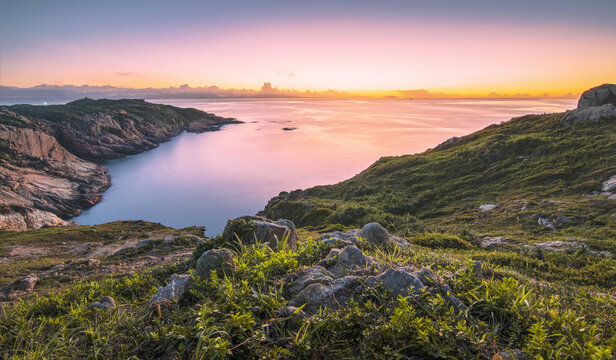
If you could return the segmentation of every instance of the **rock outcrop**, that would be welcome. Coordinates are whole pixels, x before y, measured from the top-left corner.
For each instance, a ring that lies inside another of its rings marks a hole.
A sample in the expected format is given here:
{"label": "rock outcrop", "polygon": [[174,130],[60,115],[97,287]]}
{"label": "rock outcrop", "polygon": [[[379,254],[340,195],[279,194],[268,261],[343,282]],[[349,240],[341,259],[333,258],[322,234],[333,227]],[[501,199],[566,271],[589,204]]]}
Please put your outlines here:
{"label": "rock outcrop", "polygon": [[616,189],[616,175],[610,177],[607,181],[603,182],[602,187],[603,192],[608,192],[615,191]]}
{"label": "rock outcrop", "polygon": [[81,210],[89,207],[100,201],[102,194],[111,184],[105,168],[93,162],[117,158],[151,149],[184,131],[198,132],[218,130],[222,125],[239,122],[234,119],[223,118],[197,110],[148,103],[142,100],[99,100],[83,99],[63,105],[46,106],[16,105],[8,107],[0,106],[0,230],[24,230],[65,224],[64,220],[79,215]]}
{"label": "rock outcrop", "polygon": [[33,292],[36,285],[39,279],[36,275],[32,274],[22,279],[18,280],[13,283],[0,288],[0,301],[15,300]]}
{"label": "rock outcrop", "polygon": [[602,119],[616,119],[616,84],[604,84],[588,90],[583,93],[579,99],[577,108],[575,110],[567,111],[561,120],[562,124],[569,125],[580,122],[596,122]]}
{"label": "rock outcrop", "polygon": [[196,264],[194,274],[202,279],[209,279],[213,270],[220,276],[229,276],[234,272],[233,253],[226,249],[213,249],[205,252],[200,256]]}
{"label": "rock outcrop", "polygon": [[192,282],[192,279],[190,275],[186,274],[183,275],[173,274],[169,282],[166,286],[159,288],[156,294],[152,295],[149,302],[151,304],[161,304],[167,302],[173,301],[177,301],[181,297]]}
{"label": "rock outcrop", "polygon": [[235,238],[236,236],[245,244],[251,244],[257,242],[267,243],[271,248],[275,250],[281,241],[286,240],[286,245],[294,249],[298,237],[295,226],[292,221],[284,219],[279,219],[275,221],[259,216],[244,216],[230,221],[226,225],[224,232],[226,236]]}
{"label": "rock outcrop", "polygon": [[406,248],[411,246],[406,240],[392,235],[378,223],[375,222],[366,224],[361,230],[350,230],[346,232],[333,232],[324,234],[318,239],[328,243],[342,242],[348,244],[355,244],[360,238],[376,245],[383,245],[396,246]]}

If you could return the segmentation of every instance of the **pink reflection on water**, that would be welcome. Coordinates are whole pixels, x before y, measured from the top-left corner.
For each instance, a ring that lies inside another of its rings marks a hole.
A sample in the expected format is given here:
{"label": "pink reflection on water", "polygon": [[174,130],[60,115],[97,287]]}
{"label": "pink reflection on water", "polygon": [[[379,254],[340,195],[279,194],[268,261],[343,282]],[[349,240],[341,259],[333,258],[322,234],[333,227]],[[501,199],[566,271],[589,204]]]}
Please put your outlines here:
{"label": "pink reflection on water", "polygon": [[[114,184],[104,195],[103,201],[76,219],[81,224],[90,224],[122,219],[142,219],[161,222],[170,226],[207,225],[209,235],[220,233],[227,219],[255,212],[263,208],[268,199],[283,191],[339,182],[360,172],[381,157],[421,152],[453,136],[462,136],[491,124],[529,113],[555,112],[575,107],[574,100],[316,100],[260,100],[150,100],[182,107],[192,107],[241,120],[246,124],[226,126],[222,131],[200,134],[185,134],[151,151],[107,164]],[[284,127],[297,129],[283,132]]]}

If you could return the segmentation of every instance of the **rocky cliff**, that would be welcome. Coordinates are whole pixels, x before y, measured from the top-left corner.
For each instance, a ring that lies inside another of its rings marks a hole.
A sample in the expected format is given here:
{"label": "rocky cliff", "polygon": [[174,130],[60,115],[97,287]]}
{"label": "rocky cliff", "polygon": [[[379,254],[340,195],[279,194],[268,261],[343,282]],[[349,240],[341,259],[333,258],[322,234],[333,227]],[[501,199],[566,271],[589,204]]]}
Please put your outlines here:
{"label": "rocky cliff", "polygon": [[187,109],[148,103],[142,100],[99,100],[83,99],[63,105],[45,106],[19,105],[0,108],[0,230],[22,230],[65,224],[63,220],[78,215],[82,209],[92,206],[101,199],[101,195],[111,184],[105,168],[93,162],[121,157],[151,149],[184,131],[199,132],[218,130],[224,124],[237,123],[235,119],[224,118],[193,109]]}

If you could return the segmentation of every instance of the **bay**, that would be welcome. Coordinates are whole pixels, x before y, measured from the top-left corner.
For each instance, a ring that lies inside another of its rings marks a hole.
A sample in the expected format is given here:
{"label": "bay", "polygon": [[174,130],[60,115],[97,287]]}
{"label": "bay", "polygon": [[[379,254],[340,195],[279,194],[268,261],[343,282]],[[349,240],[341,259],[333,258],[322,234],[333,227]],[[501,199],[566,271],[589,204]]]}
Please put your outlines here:
{"label": "bay", "polygon": [[300,99],[150,99],[147,101],[183,107],[191,107],[244,121],[244,124],[225,126],[221,131],[198,134],[185,133],[147,152],[102,164],[110,170],[112,187],[104,193],[102,201],[73,219],[80,225],[98,224],[118,220],[148,220],[175,227],[205,225],[207,236],[221,233],[227,220],[261,210],[270,198],[283,191],[335,183],[352,177],[383,156],[394,156],[421,152],[455,136],[461,136],[520,115],[556,112],[575,108],[575,99],[443,99],[415,100],[380,99],[376,100]]}

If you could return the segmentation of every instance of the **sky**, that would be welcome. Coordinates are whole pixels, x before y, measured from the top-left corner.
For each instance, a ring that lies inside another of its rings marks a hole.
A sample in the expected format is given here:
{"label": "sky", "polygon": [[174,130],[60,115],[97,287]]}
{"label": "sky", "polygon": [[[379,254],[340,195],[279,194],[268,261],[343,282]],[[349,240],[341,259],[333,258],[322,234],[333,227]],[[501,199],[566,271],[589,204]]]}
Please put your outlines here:
{"label": "sky", "polygon": [[573,94],[606,82],[616,82],[616,0],[515,0],[351,1],[285,1],[107,0],[103,1],[43,0],[0,0],[0,85],[26,87],[42,84],[61,85],[108,85],[127,88],[166,87],[188,84],[193,87],[212,86],[239,89],[259,89],[265,81],[280,89],[349,91],[364,94],[382,94],[393,91],[425,89],[433,93],[562,95]]}

